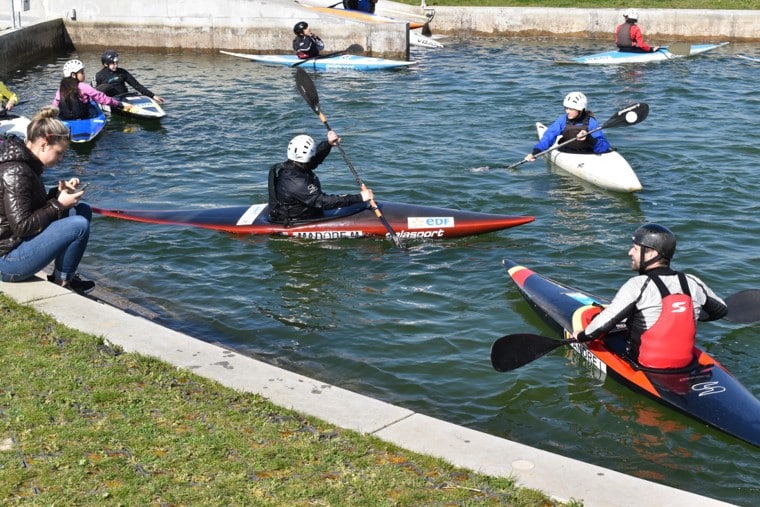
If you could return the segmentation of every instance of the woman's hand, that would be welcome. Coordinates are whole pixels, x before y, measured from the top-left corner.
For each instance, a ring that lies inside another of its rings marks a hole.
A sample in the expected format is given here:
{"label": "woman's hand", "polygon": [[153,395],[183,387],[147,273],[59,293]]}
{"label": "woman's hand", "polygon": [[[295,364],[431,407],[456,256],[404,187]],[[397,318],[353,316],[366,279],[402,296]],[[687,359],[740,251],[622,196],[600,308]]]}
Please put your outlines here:
{"label": "woman's hand", "polygon": [[58,188],[59,192],[57,199],[66,209],[70,208],[76,205],[81,197],[84,193],[84,190],[77,190],[76,187],[81,181],[75,177],[68,180],[58,182]]}

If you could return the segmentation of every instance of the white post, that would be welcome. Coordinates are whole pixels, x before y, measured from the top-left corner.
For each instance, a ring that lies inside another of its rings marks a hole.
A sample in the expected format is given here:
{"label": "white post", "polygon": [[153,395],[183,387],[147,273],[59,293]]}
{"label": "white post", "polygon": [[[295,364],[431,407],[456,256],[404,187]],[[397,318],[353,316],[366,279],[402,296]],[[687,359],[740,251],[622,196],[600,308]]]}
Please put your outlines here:
{"label": "white post", "polygon": [[10,0],[10,8],[11,18],[13,25],[13,29],[17,28],[16,22],[16,18],[14,6],[14,0]]}

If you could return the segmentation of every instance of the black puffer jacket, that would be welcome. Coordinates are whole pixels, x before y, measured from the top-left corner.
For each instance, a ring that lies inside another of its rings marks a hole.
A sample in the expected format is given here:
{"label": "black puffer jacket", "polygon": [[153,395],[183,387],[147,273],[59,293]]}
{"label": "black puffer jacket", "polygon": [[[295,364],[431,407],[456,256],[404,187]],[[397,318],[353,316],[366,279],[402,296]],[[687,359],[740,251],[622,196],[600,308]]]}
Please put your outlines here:
{"label": "black puffer jacket", "polygon": [[37,157],[17,138],[7,138],[0,148],[0,195],[2,199],[0,210],[0,255],[5,255],[25,239],[41,232],[52,222],[62,217],[66,209],[57,200],[58,191],[57,186],[46,192],[42,178],[44,167]]}

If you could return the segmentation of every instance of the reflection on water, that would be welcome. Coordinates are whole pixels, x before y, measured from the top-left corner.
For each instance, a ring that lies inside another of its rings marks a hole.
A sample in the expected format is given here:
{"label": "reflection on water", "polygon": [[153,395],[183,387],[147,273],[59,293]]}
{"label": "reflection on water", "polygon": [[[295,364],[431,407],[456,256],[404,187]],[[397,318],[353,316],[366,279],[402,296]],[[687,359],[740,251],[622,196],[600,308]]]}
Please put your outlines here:
{"label": "reflection on water", "polygon": [[[696,273],[723,295],[756,286],[760,244],[757,170],[760,151],[747,131],[760,118],[760,100],[752,88],[756,69],[733,55],[752,52],[750,45],[729,45],[703,57],[632,67],[590,68],[554,63],[569,56],[599,51],[599,45],[548,39],[451,40],[441,50],[413,50],[416,67],[396,72],[329,72],[313,75],[322,106],[362,178],[380,199],[489,212],[536,215],[534,223],[493,234],[434,243],[411,243],[407,253],[382,238],[318,243],[280,238],[240,237],[198,229],[135,223],[97,217],[82,269],[105,287],[156,312],[170,326],[282,366],[437,417],[621,471],[743,505],[751,505],[760,493],[757,450],[656,404],[608,379],[601,381],[557,351],[506,375],[491,370],[489,344],[507,332],[551,332],[525,303],[502,270],[500,260],[506,256],[552,277],[608,298],[630,274],[627,253],[631,231],[644,221],[661,221],[680,236],[676,266]],[[50,182],[72,173],[91,184],[86,198],[97,206],[190,208],[265,203],[268,166],[284,159],[288,139],[302,132],[321,139],[326,131],[295,89],[293,70],[195,51],[150,53],[124,50],[130,69],[145,85],[167,99],[165,119],[149,123],[113,116],[104,134],[91,147],[71,149],[62,165],[45,173]],[[634,127],[611,129],[605,135],[635,169],[645,189],[634,196],[601,191],[537,162],[507,172],[504,167],[522,159],[535,142],[535,121],[550,122],[562,112],[561,99],[570,91],[583,90],[600,119],[637,100],[650,104],[649,118]],[[754,366],[760,361],[754,328],[721,322],[700,324],[700,342],[755,393],[760,393]],[[51,102],[66,55],[57,55],[21,70],[5,81],[34,106]],[[318,169],[328,192],[356,192],[356,182],[337,153]],[[99,67],[99,51],[78,53],[90,70]]]}

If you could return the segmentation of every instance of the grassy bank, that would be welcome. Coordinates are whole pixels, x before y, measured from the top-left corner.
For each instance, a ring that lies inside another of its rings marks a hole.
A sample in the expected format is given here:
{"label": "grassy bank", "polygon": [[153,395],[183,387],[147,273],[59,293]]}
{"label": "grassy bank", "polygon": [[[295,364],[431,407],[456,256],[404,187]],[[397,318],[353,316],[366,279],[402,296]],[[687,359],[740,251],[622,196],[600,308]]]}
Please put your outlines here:
{"label": "grassy bank", "polygon": [[[701,9],[724,10],[760,10],[760,0],[677,0],[666,2],[655,0],[640,0],[622,3],[603,0],[598,1],[592,0],[427,0],[426,4],[430,7],[439,6],[479,6],[502,7],[536,7],[555,8],[564,7],[571,8],[618,9],[622,11],[628,8],[647,9]],[[396,0],[411,5],[420,5],[420,0]]]}
{"label": "grassy bank", "polygon": [[256,395],[238,392],[157,360],[117,350],[97,338],[69,329],[0,294],[0,477],[0,505],[256,505],[263,506],[350,505],[481,505],[552,506],[556,504],[539,492],[516,488],[511,480],[488,477],[452,467],[443,461],[405,451],[375,438],[362,435],[277,407]]}

